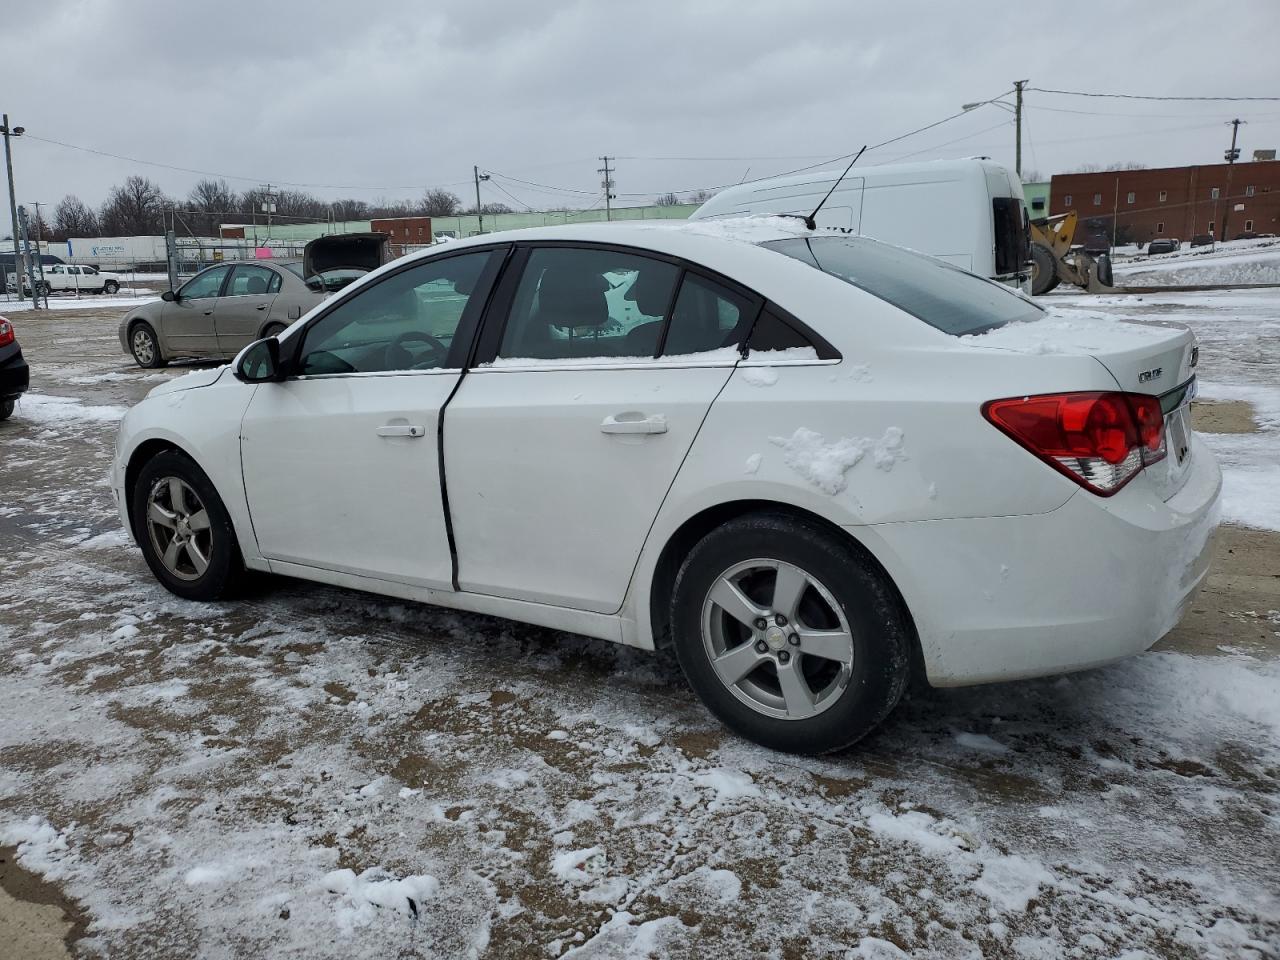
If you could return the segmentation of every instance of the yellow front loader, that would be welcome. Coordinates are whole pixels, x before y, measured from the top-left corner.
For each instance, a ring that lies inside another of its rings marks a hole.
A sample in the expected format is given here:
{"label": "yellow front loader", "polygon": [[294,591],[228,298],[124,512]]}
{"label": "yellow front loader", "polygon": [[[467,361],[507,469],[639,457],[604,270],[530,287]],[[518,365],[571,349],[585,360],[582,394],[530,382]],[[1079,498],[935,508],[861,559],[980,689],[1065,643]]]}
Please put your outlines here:
{"label": "yellow front loader", "polygon": [[1071,250],[1078,221],[1077,214],[1072,212],[1030,222],[1031,248],[1034,265],[1032,276],[1032,294],[1037,295],[1047,293],[1061,282],[1071,283],[1091,293],[1115,292],[1110,258],[1108,254],[1102,254],[1096,258],[1082,250]]}

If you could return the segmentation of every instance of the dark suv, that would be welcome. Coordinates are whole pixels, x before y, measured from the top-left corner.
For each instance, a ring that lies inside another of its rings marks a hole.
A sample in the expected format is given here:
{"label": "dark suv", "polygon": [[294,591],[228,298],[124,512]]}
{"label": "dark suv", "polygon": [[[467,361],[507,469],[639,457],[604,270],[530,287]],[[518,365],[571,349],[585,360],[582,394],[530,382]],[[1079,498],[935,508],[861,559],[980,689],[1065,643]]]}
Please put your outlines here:
{"label": "dark suv", "polygon": [[11,323],[0,315],[0,420],[6,419],[12,415],[17,398],[28,389],[29,383],[29,368],[23,356]]}
{"label": "dark suv", "polygon": [[1193,236],[1190,242],[1190,247],[1211,246],[1215,244],[1215,237],[1211,234],[1201,234]]}
{"label": "dark suv", "polygon": [[1180,241],[1173,239],[1157,239],[1150,242],[1147,249],[1147,254],[1151,255],[1168,253],[1176,251],[1180,248]]}

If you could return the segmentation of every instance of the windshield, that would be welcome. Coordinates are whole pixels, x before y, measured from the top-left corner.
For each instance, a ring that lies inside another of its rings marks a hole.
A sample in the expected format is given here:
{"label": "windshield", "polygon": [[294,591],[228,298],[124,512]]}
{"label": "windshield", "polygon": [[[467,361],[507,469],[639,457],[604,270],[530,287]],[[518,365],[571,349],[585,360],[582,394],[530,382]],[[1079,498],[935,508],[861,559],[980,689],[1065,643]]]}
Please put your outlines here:
{"label": "windshield", "polygon": [[769,241],[761,245],[806,263],[890,303],[942,332],[957,336],[978,334],[1014,321],[1036,320],[1044,315],[1044,310],[1006,287],[931,258],[867,238],[834,236]]}

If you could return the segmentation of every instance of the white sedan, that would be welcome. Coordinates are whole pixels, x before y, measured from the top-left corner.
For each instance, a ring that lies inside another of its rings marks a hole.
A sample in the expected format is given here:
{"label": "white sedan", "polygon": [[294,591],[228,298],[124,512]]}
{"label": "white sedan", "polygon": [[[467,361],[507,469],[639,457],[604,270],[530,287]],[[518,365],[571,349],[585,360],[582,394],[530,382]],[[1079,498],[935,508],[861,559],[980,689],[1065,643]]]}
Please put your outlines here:
{"label": "white sedan", "polygon": [[232,365],[168,381],[127,414],[120,429],[112,482],[122,517],[159,581],[182,598],[228,597],[249,571],[266,571],[518,620],[647,648],[672,645],[693,689],[729,727],[767,746],[804,753],[849,746],[889,714],[913,674],[938,686],[1048,675],[1097,665],[1145,650],[1175,625],[1206,573],[1222,479],[1213,457],[1188,426],[1198,348],[1183,326],[1059,321],[1016,292],[933,260],[864,238],[807,229],[796,219],[682,225],[598,224],[475,236],[398,260],[359,280],[280,334],[247,347]]}

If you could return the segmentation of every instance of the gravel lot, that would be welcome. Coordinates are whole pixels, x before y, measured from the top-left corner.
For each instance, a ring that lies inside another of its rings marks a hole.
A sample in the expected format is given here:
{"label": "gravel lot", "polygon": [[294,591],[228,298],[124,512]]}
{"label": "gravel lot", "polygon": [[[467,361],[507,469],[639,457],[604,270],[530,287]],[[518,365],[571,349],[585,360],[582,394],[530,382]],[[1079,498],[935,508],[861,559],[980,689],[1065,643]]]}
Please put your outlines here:
{"label": "gravel lot", "polygon": [[[1192,614],[1151,653],[1102,670],[1046,681],[916,693],[856,752],[818,760],[774,755],[724,734],[692,697],[673,661],[579,637],[293,581],[264,579],[244,602],[197,606],[163,592],[119,527],[106,481],[118,417],[170,371],[140,371],[118,351],[118,308],[19,315],[18,336],[32,365],[32,393],[0,431],[0,652],[0,889],[0,938],[17,945],[19,928],[68,938],[73,955],[147,957],[627,956],[720,957],[1280,957],[1280,533],[1230,524],[1220,532],[1214,571]],[[1274,292],[1188,299],[1056,297],[1069,308],[1170,314],[1197,327],[1210,403],[1196,413],[1230,472],[1227,516],[1239,523],[1280,514],[1280,489],[1267,483],[1280,428],[1280,333]],[[29,955],[65,955],[53,936]]]}

